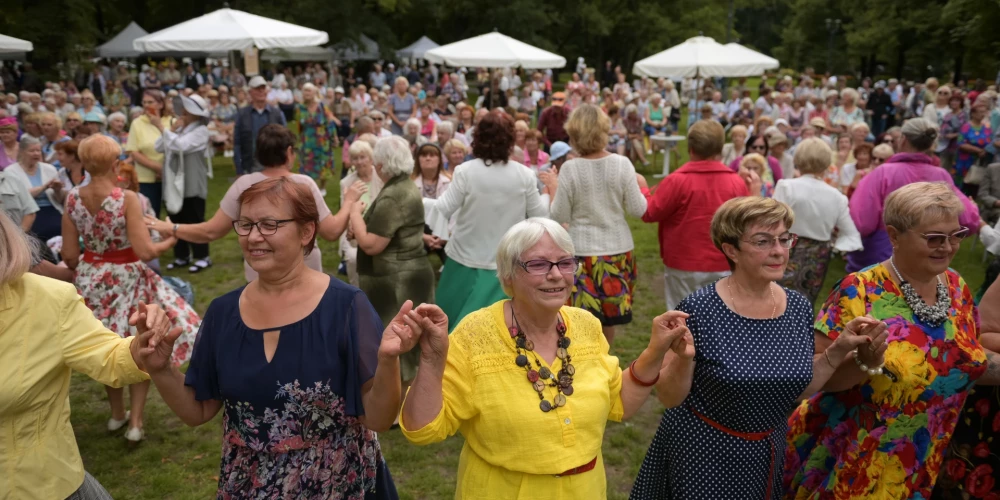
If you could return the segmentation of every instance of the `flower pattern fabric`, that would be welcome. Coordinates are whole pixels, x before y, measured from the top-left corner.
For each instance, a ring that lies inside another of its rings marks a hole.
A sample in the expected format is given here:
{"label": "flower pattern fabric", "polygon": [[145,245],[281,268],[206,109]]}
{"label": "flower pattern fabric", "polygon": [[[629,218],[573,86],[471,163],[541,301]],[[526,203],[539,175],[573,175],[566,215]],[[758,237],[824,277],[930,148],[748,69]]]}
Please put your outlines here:
{"label": "flower pattern fabric", "polygon": [[333,169],[333,146],[330,139],[336,136],[336,128],[332,121],[333,115],[325,105],[319,104],[314,112],[310,111],[306,105],[300,103],[295,105],[295,119],[299,124],[300,131],[298,138],[300,173],[307,175],[315,180],[319,179],[329,170]]}
{"label": "flower pattern fabric", "polygon": [[[195,336],[201,321],[194,309],[143,262],[120,264],[107,262],[89,263],[81,259],[76,270],[74,282],[86,304],[107,328],[123,337],[131,336],[133,331],[128,322],[129,318],[136,310],[140,301],[149,304],[156,304],[163,308],[174,325],[182,329],[182,333],[175,343],[172,361],[176,367],[189,359]],[[125,212],[125,194],[120,188],[116,188],[103,200],[100,210],[92,215],[79,198],[79,188],[75,188],[67,195],[66,210],[82,238],[84,250],[97,254],[131,248],[127,236]]]}
{"label": "flower pattern fabric", "polygon": [[871,377],[861,384],[842,392],[820,392],[801,404],[789,419],[784,479],[787,499],[838,499],[851,498],[880,499],[929,498],[966,398],[975,381],[986,370],[984,350],[978,341],[978,314],[970,290],[962,278],[950,269],[946,274],[951,304],[948,321],[936,328],[923,324],[908,307],[899,288],[881,263],[846,277],[826,302],[814,325],[816,330],[835,340],[852,318],[868,314],[887,323],[889,331],[889,346],[885,356],[885,367],[898,378],[895,382],[884,376]]}
{"label": "flower pattern fabric", "polygon": [[[965,122],[958,131],[959,135],[956,142],[960,145],[967,144],[984,149],[993,142],[993,132],[988,124],[984,123],[978,127],[974,127],[971,123]],[[956,185],[961,186],[964,184],[964,178],[966,174],[979,158],[977,155],[959,150],[957,156],[954,166],[951,170]]]}
{"label": "flower pattern fabric", "polygon": [[634,290],[637,277],[637,269],[633,251],[620,254],[605,256],[590,256],[578,257],[580,264],[577,270],[571,295],[567,305],[587,310],[596,316],[604,326],[628,324],[632,318],[632,307]]}
{"label": "flower pattern fabric", "polygon": [[957,427],[950,443],[945,461],[932,497],[935,500],[1000,500],[1000,416],[1000,387],[978,386],[971,391]]}

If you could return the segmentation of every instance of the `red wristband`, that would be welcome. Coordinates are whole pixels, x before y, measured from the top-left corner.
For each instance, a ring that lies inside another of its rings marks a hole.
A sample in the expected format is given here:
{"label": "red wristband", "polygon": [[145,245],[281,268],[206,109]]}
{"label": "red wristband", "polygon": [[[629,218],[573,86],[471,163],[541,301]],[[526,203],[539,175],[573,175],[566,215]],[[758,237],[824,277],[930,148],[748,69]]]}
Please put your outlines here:
{"label": "red wristband", "polygon": [[659,372],[654,380],[650,382],[643,381],[636,375],[634,370],[634,366],[637,360],[634,360],[629,367],[629,372],[632,379],[639,385],[643,387],[650,387],[656,384],[659,380],[660,376]]}

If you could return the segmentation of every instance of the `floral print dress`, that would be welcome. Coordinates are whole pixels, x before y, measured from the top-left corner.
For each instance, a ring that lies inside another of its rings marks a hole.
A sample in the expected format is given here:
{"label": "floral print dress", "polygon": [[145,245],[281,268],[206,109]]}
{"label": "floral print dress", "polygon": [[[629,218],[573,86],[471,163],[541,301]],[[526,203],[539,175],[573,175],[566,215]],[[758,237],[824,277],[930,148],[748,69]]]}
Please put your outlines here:
{"label": "floral print dress", "polygon": [[[75,273],[75,284],[86,304],[105,327],[123,337],[131,336],[133,331],[128,322],[129,318],[136,310],[140,301],[149,304],[156,304],[163,308],[174,325],[182,329],[182,333],[175,343],[172,361],[176,367],[188,360],[201,321],[194,309],[157,275],[151,268],[141,261],[122,264],[107,262],[90,263],[81,259]],[[127,238],[124,190],[116,187],[103,201],[97,214],[91,214],[79,197],[79,188],[74,188],[67,196],[65,209],[82,237],[84,250],[96,254],[101,254],[127,249],[132,247]]]}
{"label": "floral print dress", "polygon": [[[359,419],[364,413],[362,386],[374,376],[383,326],[375,310],[363,292],[332,277],[329,285],[314,312],[294,323],[263,330],[252,329],[243,322],[239,306],[244,287],[215,299],[208,308],[185,379],[198,401],[215,400],[223,402],[222,456],[217,493],[218,499],[391,500],[398,498],[375,433],[364,426]],[[278,344],[270,360],[265,357],[263,338],[265,332],[279,331]]]}
{"label": "floral print dress", "polygon": [[336,137],[337,129],[332,119],[334,115],[321,102],[313,113],[305,105],[298,102],[295,106],[295,119],[299,124],[299,134],[298,138],[300,173],[307,175],[315,180],[320,179],[329,170],[333,169],[333,146],[330,138]]}
{"label": "floral print dress", "polygon": [[[985,120],[979,127],[975,127],[969,122],[965,122],[958,131],[959,134],[957,140],[957,145],[967,144],[984,149],[993,142],[993,131]],[[951,172],[956,185],[960,187],[964,185],[964,177],[979,158],[977,155],[959,150],[958,151],[957,158]]]}
{"label": "floral print dress", "polygon": [[958,422],[965,401],[976,379],[986,371],[985,353],[978,341],[978,315],[970,289],[959,275],[950,269],[946,274],[951,301],[948,321],[936,328],[925,324],[915,317],[886,268],[879,264],[846,277],[828,299],[814,325],[816,330],[835,340],[852,318],[868,314],[887,323],[889,330],[889,346],[885,356],[885,367],[898,378],[896,382],[885,376],[871,377],[862,384],[841,392],[820,392],[805,402],[790,416],[785,466],[785,498],[804,499],[905,499],[928,499],[940,471],[946,449]]}

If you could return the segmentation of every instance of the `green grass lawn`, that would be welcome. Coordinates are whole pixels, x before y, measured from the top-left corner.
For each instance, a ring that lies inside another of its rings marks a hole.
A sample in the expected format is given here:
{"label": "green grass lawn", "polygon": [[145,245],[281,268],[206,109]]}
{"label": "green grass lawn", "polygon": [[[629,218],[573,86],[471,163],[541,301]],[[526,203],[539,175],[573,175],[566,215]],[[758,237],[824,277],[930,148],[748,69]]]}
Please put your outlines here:
{"label": "green grass lawn", "polygon": [[[149,395],[145,420],[146,440],[137,446],[130,446],[123,436],[124,430],[109,435],[104,426],[109,414],[103,386],[77,373],[71,386],[72,421],[85,466],[117,499],[201,499],[213,497],[217,485],[221,445],[221,417],[198,428],[188,428],[165,406],[153,386]],[[380,435],[380,443],[402,499],[452,499],[462,438],[457,436],[436,445],[424,447],[413,446],[396,430]],[[612,351],[624,369],[647,345],[652,318],[664,311],[662,266],[655,227],[632,218],[629,222],[634,238],[638,269],[633,322],[619,330]],[[664,408],[652,397],[634,418],[625,423],[608,423],[603,449],[608,478],[608,497],[614,499],[626,499]],[[203,314],[212,299],[245,284],[240,250],[235,235],[231,233],[211,246],[213,268],[196,275],[183,271],[170,273],[192,282],[196,292],[196,309]],[[972,250],[972,241],[966,241],[953,264],[975,291],[983,280],[982,245]],[[209,186],[208,216],[214,213],[234,173],[231,161],[217,157],[214,177]],[[339,260],[336,243],[320,240],[325,270],[334,274]],[[832,264],[824,287],[828,290],[844,273],[844,262],[838,258]],[[337,184],[328,184],[328,205],[335,211],[339,205]],[[651,185],[659,181],[651,176],[659,170],[660,157],[654,165],[643,170]],[[681,153],[674,169],[686,159],[686,153]],[[173,258],[169,252],[161,259],[165,264]]]}

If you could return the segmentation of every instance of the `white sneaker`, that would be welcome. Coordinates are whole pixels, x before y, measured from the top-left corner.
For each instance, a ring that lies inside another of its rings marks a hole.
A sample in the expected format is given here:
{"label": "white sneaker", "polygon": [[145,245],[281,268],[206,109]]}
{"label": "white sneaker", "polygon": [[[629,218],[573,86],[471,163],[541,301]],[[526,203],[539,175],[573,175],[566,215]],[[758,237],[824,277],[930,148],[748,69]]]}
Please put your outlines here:
{"label": "white sneaker", "polygon": [[108,431],[116,431],[123,427],[124,425],[128,423],[130,416],[130,411],[126,411],[125,417],[121,420],[117,420],[113,418],[110,418],[107,423],[107,427]]}
{"label": "white sneaker", "polygon": [[140,428],[130,427],[125,434],[125,438],[129,441],[134,442],[140,442],[144,437],[144,431]]}

